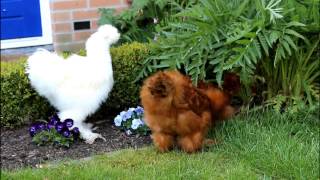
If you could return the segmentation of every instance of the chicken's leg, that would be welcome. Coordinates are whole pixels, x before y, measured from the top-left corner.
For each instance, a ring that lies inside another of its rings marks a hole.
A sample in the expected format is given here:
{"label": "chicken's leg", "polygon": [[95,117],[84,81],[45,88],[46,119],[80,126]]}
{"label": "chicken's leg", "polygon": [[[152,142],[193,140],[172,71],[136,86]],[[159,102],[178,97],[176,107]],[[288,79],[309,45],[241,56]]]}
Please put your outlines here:
{"label": "chicken's leg", "polygon": [[192,134],[191,134],[181,137],[178,138],[178,143],[180,147],[181,147],[183,151],[190,153],[192,153],[202,148],[203,142],[204,141],[204,137],[203,132],[197,132]]}
{"label": "chicken's leg", "polygon": [[65,110],[67,111],[62,111],[58,114],[59,118],[63,121],[68,118],[69,118],[73,119],[74,123],[73,127],[79,127],[80,137],[85,140],[85,142],[89,144],[93,144],[96,139],[99,138],[103,139],[105,141],[107,140],[100,134],[92,132],[90,124],[88,124],[88,125],[82,122],[85,120],[85,116],[81,115],[82,114],[75,110]]}
{"label": "chicken's leg", "polygon": [[173,147],[174,143],[174,139],[173,136],[166,134],[158,132],[156,132],[152,134],[152,138],[155,145],[159,150],[159,151],[164,152],[168,151],[169,150]]}
{"label": "chicken's leg", "polygon": [[74,126],[79,128],[80,133],[80,137],[85,140],[85,142],[89,144],[93,144],[94,142],[97,138],[100,138],[105,141],[107,140],[100,134],[92,132],[92,131],[86,124],[82,123],[76,123],[75,121]]}

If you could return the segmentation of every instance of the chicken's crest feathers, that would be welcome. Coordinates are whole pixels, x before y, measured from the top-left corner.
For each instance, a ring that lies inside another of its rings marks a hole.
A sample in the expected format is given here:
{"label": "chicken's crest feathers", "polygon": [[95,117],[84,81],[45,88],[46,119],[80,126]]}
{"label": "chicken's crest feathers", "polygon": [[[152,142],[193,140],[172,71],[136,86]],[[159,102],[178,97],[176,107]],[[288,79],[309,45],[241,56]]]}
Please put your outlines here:
{"label": "chicken's crest feathers", "polygon": [[[111,25],[106,25],[100,26],[97,31],[98,32],[93,33],[88,39],[85,46],[86,48],[87,56],[92,58],[94,60],[98,60],[96,61],[102,60],[104,61],[107,57],[106,52],[110,52],[109,51],[110,46],[118,41],[120,37],[120,34],[116,28]],[[101,57],[105,57],[103,58],[101,60]],[[107,58],[110,59],[112,58]]]}
{"label": "chicken's crest feathers", "polygon": [[101,37],[106,39],[110,44],[116,43],[119,39],[120,38],[120,34],[117,29],[118,28],[116,28],[111,25],[105,24],[107,25],[103,25],[99,27],[97,32],[96,34]]}

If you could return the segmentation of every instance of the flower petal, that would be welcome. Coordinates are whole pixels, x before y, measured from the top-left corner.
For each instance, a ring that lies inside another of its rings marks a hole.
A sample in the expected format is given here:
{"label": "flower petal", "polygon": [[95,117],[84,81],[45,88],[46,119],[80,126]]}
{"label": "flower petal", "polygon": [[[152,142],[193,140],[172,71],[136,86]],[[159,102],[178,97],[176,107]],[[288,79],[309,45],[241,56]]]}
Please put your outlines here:
{"label": "flower petal", "polygon": [[79,137],[80,133],[79,128],[78,127],[74,127],[71,131],[73,135],[75,138]]}
{"label": "flower petal", "polygon": [[122,121],[122,117],[119,115],[115,117],[114,122],[117,127],[121,126]]}
{"label": "flower petal", "polygon": [[29,128],[29,132],[32,138],[37,132],[39,130],[37,129],[37,125],[33,125]]}
{"label": "flower petal", "polygon": [[54,125],[55,126],[59,121],[60,123],[60,121],[59,117],[55,114],[54,115],[50,117],[49,124]]}
{"label": "flower petal", "polygon": [[67,128],[71,128],[72,127],[74,123],[72,119],[66,119],[65,118],[64,123]]}
{"label": "flower petal", "polygon": [[63,131],[62,134],[64,137],[69,138],[71,136],[71,132],[70,131],[66,129],[66,130]]}
{"label": "flower petal", "polygon": [[47,128],[46,124],[42,123],[39,123],[38,126],[38,128],[40,131],[47,130]]}
{"label": "flower petal", "polygon": [[63,123],[59,122],[55,125],[55,130],[56,128],[57,132],[61,133],[62,131],[65,127],[65,125]]}

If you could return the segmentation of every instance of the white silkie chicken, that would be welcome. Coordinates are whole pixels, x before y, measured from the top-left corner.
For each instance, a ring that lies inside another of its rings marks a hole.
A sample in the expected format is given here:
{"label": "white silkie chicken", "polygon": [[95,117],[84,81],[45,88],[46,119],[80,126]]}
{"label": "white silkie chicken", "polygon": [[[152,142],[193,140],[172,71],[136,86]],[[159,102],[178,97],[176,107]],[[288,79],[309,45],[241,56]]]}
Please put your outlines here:
{"label": "white silkie chicken", "polygon": [[106,100],[113,86],[114,81],[113,78],[112,61],[110,53],[110,48],[111,44],[116,43],[120,36],[117,29],[110,25],[103,25],[93,34],[89,37],[86,43],[86,57],[80,56],[75,54],[66,59],[66,60],[54,53],[41,49],[37,51],[28,58],[26,72],[34,89],[42,96],[48,99],[51,104],[59,111],[58,116],[62,121],[68,118],[74,119],[74,126],[79,128],[81,138],[85,140],[87,143],[92,144],[96,138],[101,138],[105,140],[99,133],[93,133],[91,129],[92,125],[84,122],[87,116],[94,113],[99,108],[100,104]]}

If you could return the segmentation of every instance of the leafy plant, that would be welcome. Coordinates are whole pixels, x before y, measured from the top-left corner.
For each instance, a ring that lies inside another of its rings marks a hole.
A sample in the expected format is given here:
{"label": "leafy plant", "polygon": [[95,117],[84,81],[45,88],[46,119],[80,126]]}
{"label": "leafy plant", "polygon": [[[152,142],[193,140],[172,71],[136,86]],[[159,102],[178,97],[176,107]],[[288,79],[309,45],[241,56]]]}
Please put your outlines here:
{"label": "leafy plant", "polygon": [[185,6],[190,3],[195,3],[197,0],[139,0],[134,0],[130,8],[124,11],[117,15],[114,9],[109,9],[103,8],[99,9],[100,14],[99,25],[107,24],[111,24],[117,27],[120,31],[122,35],[119,43],[136,41],[141,42],[147,42],[151,39],[156,38],[156,30],[161,26],[166,25],[169,19],[173,20],[172,19],[171,15],[175,14],[181,10]]}
{"label": "leafy plant", "polygon": [[280,62],[278,66],[272,67],[274,66],[269,64],[273,62],[269,60],[262,61],[262,67],[263,73],[266,78],[267,86],[266,93],[269,99],[267,103],[274,106],[278,111],[280,106],[286,106],[291,108],[291,111],[297,111],[306,107],[302,105],[306,105],[314,106],[319,103],[320,93],[320,70],[319,72],[320,65],[320,61],[318,60],[319,54],[319,47],[320,35],[318,38],[310,45],[299,49],[298,51],[294,52],[294,55]]}
{"label": "leafy plant", "polygon": [[[161,35],[158,41],[153,43],[151,54],[144,62],[143,67],[137,79],[144,77],[160,69],[170,68],[171,69],[179,69],[189,75],[195,84],[201,80],[216,81],[220,86],[222,82],[224,71],[234,71],[239,73],[245,90],[248,96],[250,96],[250,90],[256,79],[267,80],[266,74],[257,72],[261,63],[265,63],[269,64],[269,68],[288,68],[285,63],[296,57],[301,48],[305,48],[309,43],[309,38],[317,37],[316,30],[319,32],[320,26],[314,21],[318,20],[318,13],[312,10],[319,7],[319,1],[310,0],[303,3],[297,0],[293,1],[283,0],[258,0],[254,1],[246,0],[242,1],[234,0],[200,0],[199,3],[188,7],[175,15],[175,17],[184,20],[179,22],[172,22],[167,26],[162,28]],[[278,75],[270,73],[273,79],[279,79]],[[314,14],[305,13],[307,9],[311,9]],[[314,75],[315,71],[313,69],[311,74]],[[284,88],[283,85],[278,88]]]}
{"label": "leafy plant", "polygon": [[190,75],[195,83],[211,74],[215,74],[216,81],[221,85],[222,77],[224,71],[232,69],[238,69],[242,76],[242,81],[248,81],[248,77],[253,75],[257,64],[261,59],[263,55],[269,55],[272,51],[276,51],[275,60],[275,65],[282,59],[292,54],[296,47],[295,40],[300,38],[305,39],[296,29],[305,25],[289,18],[285,18],[280,14],[284,8],[279,7],[280,0],[272,0],[267,3],[263,0],[259,1],[240,1],[230,0],[226,1],[218,0],[213,1],[209,0],[201,0],[200,3],[189,8],[176,15],[178,17],[184,17],[184,22],[169,24],[171,32],[163,32],[163,39],[156,43],[155,46],[158,50],[155,54],[146,60],[143,75],[145,75],[160,68],[174,68],[183,69]]}

